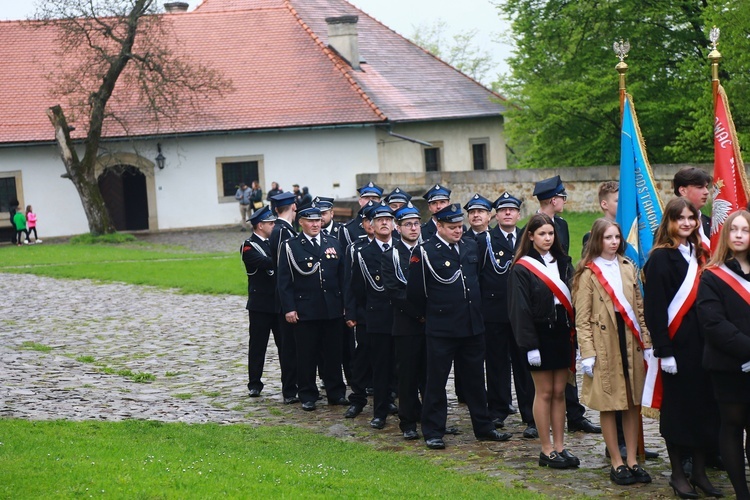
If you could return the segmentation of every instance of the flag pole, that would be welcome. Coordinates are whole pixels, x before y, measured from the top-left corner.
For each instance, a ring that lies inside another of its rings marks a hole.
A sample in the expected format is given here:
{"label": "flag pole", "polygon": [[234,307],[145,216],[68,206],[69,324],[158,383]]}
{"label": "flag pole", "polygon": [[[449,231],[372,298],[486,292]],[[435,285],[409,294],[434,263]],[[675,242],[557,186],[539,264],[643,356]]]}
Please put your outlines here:
{"label": "flag pole", "polygon": [[717,49],[718,41],[720,34],[720,29],[715,26],[714,25],[710,31],[709,38],[712,44],[712,49],[708,56],[708,58],[711,63],[712,85],[712,89],[714,108],[715,108],[718,97],[719,81],[719,62],[721,61],[722,57],[720,53]]}
{"label": "flag pole", "polygon": [[620,61],[615,68],[619,75],[619,91],[620,113],[621,125],[623,119],[626,90],[626,73],[628,69],[628,65],[624,61],[630,49],[630,45],[628,41],[621,40],[614,43],[614,51]]}

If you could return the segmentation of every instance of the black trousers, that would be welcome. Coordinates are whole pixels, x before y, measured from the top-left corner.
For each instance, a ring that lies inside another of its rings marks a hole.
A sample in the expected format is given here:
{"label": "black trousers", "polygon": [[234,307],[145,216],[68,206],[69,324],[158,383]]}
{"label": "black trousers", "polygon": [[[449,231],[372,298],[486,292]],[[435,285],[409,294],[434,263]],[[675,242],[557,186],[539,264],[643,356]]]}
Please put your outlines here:
{"label": "black trousers", "polygon": [[486,322],[485,327],[486,355],[485,360],[486,367],[488,407],[491,418],[505,420],[509,414],[509,407],[512,403],[511,384],[511,377],[514,381],[519,411],[523,422],[530,424],[534,423],[532,407],[534,396],[533,380],[527,366],[526,360],[521,358],[521,354],[514,337],[510,323],[500,322]]}
{"label": "black trousers", "polygon": [[422,429],[425,440],[444,437],[447,418],[447,406],[446,385],[451,367],[451,363],[455,361],[455,369],[460,373],[465,401],[469,410],[475,437],[485,435],[494,430],[487,408],[487,399],[484,379],[485,335],[462,337],[436,337],[427,335],[426,340],[426,386],[422,414]]}
{"label": "black trousers", "polygon": [[359,407],[360,409],[367,405],[367,396],[366,391],[367,387],[371,387],[372,381],[370,346],[370,338],[365,324],[358,323],[354,328],[354,335],[356,339],[356,346],[352,360],[352,378],[350,379],[351,391],[349,398],[350,403]]}
{"label": "black trousers", "polygon": [[279,331],[281,334],[281,348],[279,356],[282,384],[282,396],[285,398],[297,397],[298,393],[297,370],[296,347],[293,325],[287,322],[284,314],[280,314],[278,322],[279,326]]}
{"label": "black trousers", "polygon": [[249,336],[248,359],[248,371],[249,381],[247,386],[249,390],[255,389],[262,390],[264,385],[261,379],[263,372],[268,342],[271,332],[273,332],[274,341],[279,353],[281,352],[281,337],[278,324],[279,319],[278,314],[253,311],[249,311]]}
{"label": "black trousers", "polygon": [[418,335],[394,336],[395,356],[398,374],[399,426],[402,432],[416,429],[421,417],[422,405],[420,394],[424,395],[426,374],[425,347],[425,335]]}
{"label": "black trousers", "polygon": [[322,366],[322,374],[329,403],[344,398],[346,387],[343,382],[341,357],[342,353],[342,337],[341,318],[328,320],[300,321],[294,325],[294,338],[296,343],[297,375],[299,399],[303,402],[316,402],[319,394],[316,382],[316,370],[318,363],[318,353],[322,351],[324,355]]}
{"label": "black trousers", "polygon": [[370,342],[370,358],[373,377],[373,417],[385,419],[388,414],[389,406],[392,400],[391,395],[394,362],[393,339],[391,333],[377,333],[369,332]]}

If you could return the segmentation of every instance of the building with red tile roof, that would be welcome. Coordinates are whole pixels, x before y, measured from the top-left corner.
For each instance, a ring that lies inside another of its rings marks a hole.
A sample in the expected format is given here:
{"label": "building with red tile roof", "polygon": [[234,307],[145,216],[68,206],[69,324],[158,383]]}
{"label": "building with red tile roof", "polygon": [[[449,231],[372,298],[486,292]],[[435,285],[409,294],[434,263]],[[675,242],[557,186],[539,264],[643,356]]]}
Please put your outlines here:
{"label": "building with red tile roof", "polygon": [[[258,180],[266,190],[276,180],[287,190],[293,182],[309,186],[311,193],[346,198],[355,195],[355,174],[367,172],[413,172],[505,168],[505,144],[502,134],[503,98],[436,58],[344,0],[205,0],[192,11],[161,14],[172,24],[172,50],[217,70],[232,86],[223,96],[206,99],[199,114],[185,113],[169,123],[153,121],[131,93],[115,90],[110,105],[127,124],[127,133],[120,122],[106,122],[100,169],[100,184],[120,229],[159,229],[226,224],[240,221],[233,192],[239,180]],[[50,236],[87,232],[86,220],[71,182],[60,177],[64,170],[57,154],[53,129],[45,112],[50,106],[66,103],[56,93],[52,76],[60,63],[76,54],[58,55],[56,27],[34,27],[32,22],[0,21],[0,103],[0,208],[7,218],[7,202],[14,194],[22,205],[32,203],[40,216],[40,229]],[[165,159],[163,170],[153,161],[159,153]],[[138,208],[119,200],[140,199]],[[123,166],[115,172],[106,170],[111,165]],[[84,137],[82,126],[72,134]],[[50,224],[44,228],[45,212]]]}

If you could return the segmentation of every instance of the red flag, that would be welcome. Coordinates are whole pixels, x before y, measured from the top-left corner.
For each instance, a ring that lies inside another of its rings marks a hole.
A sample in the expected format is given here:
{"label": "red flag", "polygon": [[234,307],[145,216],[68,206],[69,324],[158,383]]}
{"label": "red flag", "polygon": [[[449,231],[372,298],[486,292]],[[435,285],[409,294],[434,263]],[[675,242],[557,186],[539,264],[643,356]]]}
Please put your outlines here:
{"label": "red flag", "polygon": [[740,209],[746,208],[748,200],[748,183],[736,133],[728,103],[727,97],[723,87],[719,84],[715,108],[715,125],[714,134],[715,152],[712,217],[711,236],[711,249],[717,248],[719,235],[725,221],[730,214]]}

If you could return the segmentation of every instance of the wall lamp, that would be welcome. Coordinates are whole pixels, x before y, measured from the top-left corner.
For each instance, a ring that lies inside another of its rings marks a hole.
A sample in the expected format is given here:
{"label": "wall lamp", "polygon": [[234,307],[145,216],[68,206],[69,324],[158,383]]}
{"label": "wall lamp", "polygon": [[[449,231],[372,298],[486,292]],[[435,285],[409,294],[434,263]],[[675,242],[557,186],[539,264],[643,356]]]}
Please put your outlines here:
{"label": "wall lamp", "polygon": [[165,161],[166,159],[164,155],[162,154],[161,145],[160,143],[157,143],[157,146],[158,154],[155,159],[157,165],[160,170],[163,170],[165,166]]}

